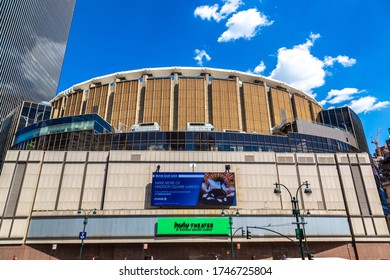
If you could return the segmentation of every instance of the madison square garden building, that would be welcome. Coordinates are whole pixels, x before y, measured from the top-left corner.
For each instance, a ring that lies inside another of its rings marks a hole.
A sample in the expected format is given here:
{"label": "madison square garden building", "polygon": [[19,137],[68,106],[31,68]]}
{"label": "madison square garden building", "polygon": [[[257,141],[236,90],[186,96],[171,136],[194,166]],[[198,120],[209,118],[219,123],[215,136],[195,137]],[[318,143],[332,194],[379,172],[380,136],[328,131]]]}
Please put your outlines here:
{"label": "madison square garden building", "polygon": [[207,68],[170,67],[137,70],[102,76],[73,86],[51,100],[52,108],[51,118],[26,127],[17,132],[11,149],[6,156],[0,180],[0,252],[6,258],[15,255],[20,259],[139,259],[152,256],[156,259],[281,259],[285,256],[298,258],[311,252],[316,258],[335,257],[350,259],[382,259],[390,257],[390,238],[387,218],[388,210],[381,201],[382,190],[374,175],[362,125],[356,114],[347,107],[325,110],[309,95],[287,84],[260,76],[236,71]]}

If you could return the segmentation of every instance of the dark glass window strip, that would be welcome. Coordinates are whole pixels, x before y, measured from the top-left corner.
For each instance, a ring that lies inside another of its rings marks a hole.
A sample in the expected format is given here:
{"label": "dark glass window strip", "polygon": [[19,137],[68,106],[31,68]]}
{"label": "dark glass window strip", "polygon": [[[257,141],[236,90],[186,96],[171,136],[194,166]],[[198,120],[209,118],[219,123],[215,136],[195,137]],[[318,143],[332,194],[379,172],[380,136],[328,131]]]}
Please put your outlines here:
{"label": "dark glass window strip", "polygon": [[199,151],[245,151],[252,152],[263,151],[286,152],[330,153],[341,152],[359,152],[357,149],[345,143],[332,139],[316,136],[297,133],[291,133],[287,136],[282,136],[236,133],[234,138],[233,133],[211,132],[188,132],[184,131],[166,132],[133,132],[113,134],[96,134],[91,129],[90,131],[72,132],[62,133],[42,136],[27,140],[14,146],[13,149],[22,150],[32,149],[37,150],[82,151],[136,150]]}

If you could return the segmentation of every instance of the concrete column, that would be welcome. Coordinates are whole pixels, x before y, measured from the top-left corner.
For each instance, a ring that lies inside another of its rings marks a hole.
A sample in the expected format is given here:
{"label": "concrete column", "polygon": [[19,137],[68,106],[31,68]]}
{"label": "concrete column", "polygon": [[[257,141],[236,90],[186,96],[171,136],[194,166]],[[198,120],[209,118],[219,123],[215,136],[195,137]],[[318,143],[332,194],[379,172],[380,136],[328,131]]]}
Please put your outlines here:
{"label": "concrete column", "polygon": [[178,75],[179,77],[178,73],[174,73],[173,76],[173,82],[171,78],[170,96],[170,105],[169,124],[169,131],[173,131],[174,129],[174,107],[175,101],[174,103],[175,93],[175,86],[179,84]]}
{"label": "concrete column", "polygon": [[269,99],[269,94],[268,94],[270,89],[264,81],[264,85],[266,100],[267,112],[268,116],[269,128],[270,128],[269,133],[271,134],[272,125],[271,118],[272,120],[271,115],[271,108],[270,110],[271,105]]}
{"label": "concrete column", "polygon": [[139,81],[137,91],[136,109],[135,124],[138,124],[140,121],[140,117],[139,119],[141,108],[141,92],[143,88],[146,88],[147,83],[148,75],[144,74],[142,77],[142,82]]}
{"label": "concrete column", "polygon": [[236,88],[237,100],[238,112],[238,116],[239,130],[242,131],[243,131],[242,114],[241,100],[240,95],[240,81],[239,77],[235,77],[236,83]]}
{"label": "concrete column", "polygon": [[211,109],[210,107],[209,109],[208,96],[208,92],[209,78],[209,74],[205,74],[204,79],[204,92],[205,106],[204,111],[205,109],[205,122],[207,123],[211,123],[211,120],[209,118],[209,112]]}

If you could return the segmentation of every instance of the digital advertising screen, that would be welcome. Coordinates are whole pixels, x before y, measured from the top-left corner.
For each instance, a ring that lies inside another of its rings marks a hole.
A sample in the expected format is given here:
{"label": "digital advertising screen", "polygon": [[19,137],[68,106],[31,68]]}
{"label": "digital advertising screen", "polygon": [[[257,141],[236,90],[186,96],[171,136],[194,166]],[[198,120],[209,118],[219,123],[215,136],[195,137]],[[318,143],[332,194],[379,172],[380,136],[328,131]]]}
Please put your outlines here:
{"label": "digital advertising screen", "polygon": [[187,173],[179,172],[154,172],[152,178],[152,189],[151,206],[181,207],[224,206],[236,206],[236,192],[235,177],[234,173],[224,172],[219,173],[211,172],[207,173],[203,172],[191,172]]}

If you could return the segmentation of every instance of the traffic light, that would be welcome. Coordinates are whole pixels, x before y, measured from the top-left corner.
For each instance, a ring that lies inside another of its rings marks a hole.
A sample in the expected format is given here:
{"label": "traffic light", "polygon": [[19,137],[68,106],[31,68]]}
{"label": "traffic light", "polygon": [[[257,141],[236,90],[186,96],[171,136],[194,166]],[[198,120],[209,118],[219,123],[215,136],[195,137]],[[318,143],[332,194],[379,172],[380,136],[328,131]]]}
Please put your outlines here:
{"label": "traffic light", "polygon": [[251,239],[251,233],[247,228],[246,237],[247,239]]}
{"label": "traffic light", "polygon": [[244,231],[246,230],[242,229],[242,237],[245,237],[246,232]]}

